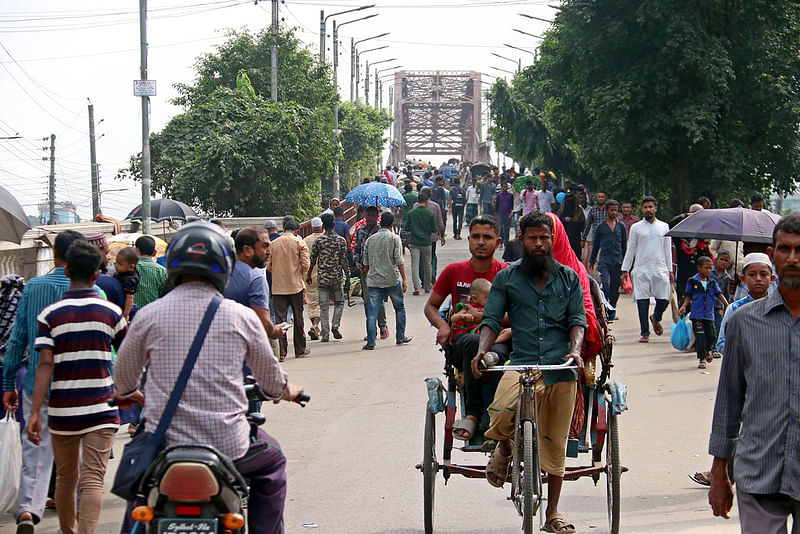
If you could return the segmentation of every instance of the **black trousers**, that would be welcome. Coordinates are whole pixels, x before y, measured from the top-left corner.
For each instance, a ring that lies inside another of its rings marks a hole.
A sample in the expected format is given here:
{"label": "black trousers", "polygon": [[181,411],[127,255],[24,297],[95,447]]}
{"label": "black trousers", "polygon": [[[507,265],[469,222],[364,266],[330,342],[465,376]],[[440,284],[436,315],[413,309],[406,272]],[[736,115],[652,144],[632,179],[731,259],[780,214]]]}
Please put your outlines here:
{"label": "black trousers", "polygon": [[453,228],[453,232],[454,238],[460,237],[461,232],[464,221],[464,206],[452,206]]}
{"label": "black trousers", "polygon": [[[273,294],[273,299],[275,307],[276,323],[281,323],[286,321],[289,307],[291,306],[292,312],[292,320],[293,340],[295,355],[304,353],[306,346],[303,312],[304,306],[303,300],[304,290],[297,293],[289,295],[283,295]],[[285,357],[288,351],[288,345],[286,333],[279,340],[280,356]]]}
{"label": "black trousers", "polygon": [[[464,391],[466,411],[465,415],[475,416],[480,422],[484,409],[484,403],[481,389],[482,381],[486,378],[491,385],[492,392],[495,391],[503,373],[497,372],[486,372],[481,379],[475,378],[471,371],[471,361],[478,354],[479,334],[464,333],[457,336],[453,344],[452,361],[453,365],[464,374]],[[490,350],[496,352],[500,357],[501,363],[506,361],[511,351],[510,345],[500,343],[492,346]]]}
{"label": "black trousers", "polygon": [[698,359],[702,360],[705,359],[707,352],[712,350],[716,342],[716,334],[715,325],[713,320],[695,319],[691,320],[693,330],[695,337],[695,346]]}

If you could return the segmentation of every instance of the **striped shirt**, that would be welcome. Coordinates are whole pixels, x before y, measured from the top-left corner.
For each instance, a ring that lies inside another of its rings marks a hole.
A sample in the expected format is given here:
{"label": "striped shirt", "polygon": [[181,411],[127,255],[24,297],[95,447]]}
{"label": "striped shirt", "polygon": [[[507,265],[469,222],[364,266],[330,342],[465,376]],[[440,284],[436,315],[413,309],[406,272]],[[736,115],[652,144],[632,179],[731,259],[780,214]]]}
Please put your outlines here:
{"label": "striped shirt", "polygon": [[[167,444],[203,443],[212,445],[232,459],[242,458],[249,446],[250,426],[245,416],[248,405],[243,386],[242,364],[247,362],[259,384],[271,398],[279,399],[287,383],[287,378],[271,349],[263,326],[254,311],[232,300],[224,299],[212,322],[177,409],[167,431]],[[203,282],[182,283],[162,298],[140,310],[119,350],[114,369],[114,381],[119,392],[124,395],[136,390],[144,365],[149,365],[144,391],[147,401],[144,408],[147,431],[155,431],[206,310],[216,291],[212,286]]]}
{"label": "striped shirt", "polygon": [[48,427],[53,434],[74,435],[105,428],[117,428],[119,424],[119,414],[117,408],[110,408],[106,402],[115,394],[111,376],[112,346],[118,347],[125,335],[127,324],[118,306],[99,297],[93,289],[66,290],[62,299],[46,307],[39,315],[35,349],[49,349],[53,351],[54,367],[48,407]]}
{"label": "striped shirt", "polygon": [[742,307],[729,317],[727,324],[727,338],[718,386],[708,452],[715,457],[730,458],[736,447],[735,468],[737,487],[748,493],[759,494],[781,493],[800,501],[800,319],[794,320],[779,290],[769,295]]}
{"label": "striped shirt", "polygon": [[138,291],[134,294],[134,302],[139,309],[155,300],[159,297],[159,292],[167,277],[167,273],[165,268],[153,261],[150,257],[142,256],[137,263],[136,270],[139,274],[140,280]]}

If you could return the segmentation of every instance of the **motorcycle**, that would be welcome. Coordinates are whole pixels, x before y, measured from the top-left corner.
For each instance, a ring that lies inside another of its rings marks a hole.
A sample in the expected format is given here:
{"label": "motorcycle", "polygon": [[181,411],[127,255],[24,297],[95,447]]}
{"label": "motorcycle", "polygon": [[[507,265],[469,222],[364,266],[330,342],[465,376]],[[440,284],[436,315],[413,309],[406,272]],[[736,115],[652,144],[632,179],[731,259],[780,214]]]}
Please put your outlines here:
{"label": "motorcycle", "polygon": [[[182,444],[168,447],[158,455],[151,466],[144,474],[140,488],[140,505],[135,507],[132,512],[133,519],[138,522],[131,534],[244,534],[246,522],[244,513],[249,490],[248,483],[239,473],[231,460],[210,445],[196,444]],[[254,378],[250,376],[245,378],[245,391],[251,407],[262,401],[269,400]],[[251,439],[255,438],[256,428],[265,423],[266,419],[263,414],[251,410],[246,416],[251,425]],[[311,397],[303,392],[296,401],[302,408]]]}

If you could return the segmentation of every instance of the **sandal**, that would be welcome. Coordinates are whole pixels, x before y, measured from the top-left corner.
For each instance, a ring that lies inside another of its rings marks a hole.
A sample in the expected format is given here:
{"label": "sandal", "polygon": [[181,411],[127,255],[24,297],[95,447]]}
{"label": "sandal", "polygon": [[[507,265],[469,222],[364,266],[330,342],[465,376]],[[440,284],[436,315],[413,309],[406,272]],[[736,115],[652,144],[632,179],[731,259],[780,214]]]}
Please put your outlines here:
{"label": "sandal", "polygon": [[659,321],[655,320],[653,315],[650,315],[649,318],[655,334],[659,336],[663,335],[663,328]]}
{"label": "sandal", "polygon": [[696,483],[703,486],[709,487],[711,484],[709,477],[705,473],[701,472],[696,472],[692,475],[688,475],[691,480]]}
{"label": "sandal", "polygon": [[648,343],[649,341],[649,336],[642,336],[639,340],[638,342],[641,343]]}
{"label": "sandal", "polygon": [[464,418],[459,420],[454,424],[452,432],[453,437],[458,440],[469,441],[474,436],[477,429],[477,423],[473,420]]}
{"label": "sandal", "polygon": [[705,360],[700,360],[698,364],[698,369],[706,369],[707,367]]}
{"label": "sandal", "polygon": [[548,519],[542,529],[542,531],[546,532],[562,534],[574,534],[576,530],[574,525],[567,522],[562,514],[556,513]]}
{"label": "sandal", "polygon": [[[491,457],[485,469],[487,482],[494,487],[502,488],[508,477],[509,464],[512,455],[504,456],[499,453],[499,447],[497,447]],[[511,445],[513,451],[513,442]]]}
{"label": "sandal", "polygon": [[706,355],[706,359],[705,357],[706,362],[710,363],[714,361],[713,360],[714,358],[712,353],[711,352],[707,352]]}

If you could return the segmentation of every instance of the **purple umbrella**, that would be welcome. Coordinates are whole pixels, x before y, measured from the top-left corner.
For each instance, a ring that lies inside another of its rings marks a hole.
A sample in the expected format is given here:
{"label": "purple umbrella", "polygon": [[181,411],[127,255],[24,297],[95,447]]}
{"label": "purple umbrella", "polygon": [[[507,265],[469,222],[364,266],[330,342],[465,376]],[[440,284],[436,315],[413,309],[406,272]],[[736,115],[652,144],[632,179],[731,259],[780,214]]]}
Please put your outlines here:
{"label": "purple umbrella", "polygon": [[771,244],[774,227],[780,219],[780,215],[738,207],[739,208],[715,209],[703,209],[686,218],[670,230],[666,235],[671,237],[695,239],[715,239],[742,242]]}

